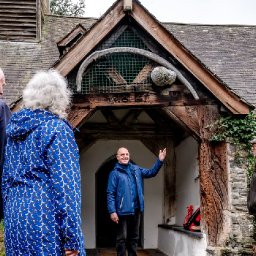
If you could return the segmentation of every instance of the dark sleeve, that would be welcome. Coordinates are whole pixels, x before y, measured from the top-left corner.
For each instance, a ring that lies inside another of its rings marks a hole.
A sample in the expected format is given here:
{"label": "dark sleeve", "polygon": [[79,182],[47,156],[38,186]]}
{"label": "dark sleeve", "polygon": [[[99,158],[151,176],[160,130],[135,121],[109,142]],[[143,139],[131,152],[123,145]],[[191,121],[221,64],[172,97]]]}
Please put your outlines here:
{"label": "dark sleeve", "polygon": [[9,121],[11,116],[11,112],[9,108],[6,104],[6,103],[1,100],[0,101],[0,170],[2,173],[3,161],[4,153],[4,149],[6,142],[6,127]]}

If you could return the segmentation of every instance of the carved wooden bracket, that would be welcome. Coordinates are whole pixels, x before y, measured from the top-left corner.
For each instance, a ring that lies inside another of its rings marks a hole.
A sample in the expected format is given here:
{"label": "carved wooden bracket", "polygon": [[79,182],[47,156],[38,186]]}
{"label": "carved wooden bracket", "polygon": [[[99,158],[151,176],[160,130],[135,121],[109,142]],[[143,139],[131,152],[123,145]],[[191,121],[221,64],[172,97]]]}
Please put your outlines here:
{"label": "carved wooden bracket", "polygon": [[210,129],[210,125],[214,123],[218,118],[219,117],[219,113],[216,105],[197,105],[195,106],[170,106],[164,109],[171,115],[174,115],[174,118],[188,131],[201,140],[209,140],[212,134]]}

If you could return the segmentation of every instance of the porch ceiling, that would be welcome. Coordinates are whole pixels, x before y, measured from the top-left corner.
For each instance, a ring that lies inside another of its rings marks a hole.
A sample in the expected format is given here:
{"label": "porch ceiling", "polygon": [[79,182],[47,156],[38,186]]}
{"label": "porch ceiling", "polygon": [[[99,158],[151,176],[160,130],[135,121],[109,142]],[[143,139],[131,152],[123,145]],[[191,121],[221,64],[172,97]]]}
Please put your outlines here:
{"label": "porch ceiling", "polygon": [[171,138],[176,144],[187,135],[186,131],[182,128],[174,121],[160,108],[141,108],[135,107],[137,108],[100,108],[89,118],[86,121],[79,129],[79,133],[77,133],[77,140],[80,147],[88,145],[99,139],[129,139],[131,140],[136,139],[143,140],[147,139],[153,140],[163,138]]}

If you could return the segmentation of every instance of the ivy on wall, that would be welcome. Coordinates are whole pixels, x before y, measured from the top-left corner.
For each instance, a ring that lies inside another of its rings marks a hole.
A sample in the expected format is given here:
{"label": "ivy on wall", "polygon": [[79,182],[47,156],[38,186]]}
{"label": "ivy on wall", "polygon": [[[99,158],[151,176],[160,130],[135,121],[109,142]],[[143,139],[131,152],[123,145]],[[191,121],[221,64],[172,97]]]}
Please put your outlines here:
{"label": "ivy on wall", "polygon": [[[250,178],[252,174],[254,169],[255,162],[255,158],[253,157],[251,140],[256,137],[256,117],[255,113],[251,112],[245,116],[240,117],[234,116],[222,117],[217,121],[210,127],[213,132],[213,136],[211,137],[211,141],[225,141],[235,145],[235,146],[248,153],[246,158],[248,166],[248,174]],[[241,150],[238,150],[238,154],[239,152]]]}

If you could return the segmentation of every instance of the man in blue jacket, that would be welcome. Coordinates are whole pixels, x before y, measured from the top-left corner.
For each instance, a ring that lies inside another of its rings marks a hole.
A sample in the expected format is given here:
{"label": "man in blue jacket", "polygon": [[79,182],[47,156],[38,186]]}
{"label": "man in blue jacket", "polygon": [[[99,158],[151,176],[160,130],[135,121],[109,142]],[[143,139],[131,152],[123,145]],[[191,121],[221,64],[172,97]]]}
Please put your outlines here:
{"label": "man in blue jacket", "polygon": [[[6,142],[6,126],[11,116],[11,112],[9,108],[5,102],[0,98],[0,181],[2,180],[3,160],[4,153],[4,149]],[[0,67],[0,96],[2,96],[5,83],[5,76],[3,71]],[[0,219],[3,219],[3,212],[2,197],[0,197]]]}
{"label": "man in blue jacket", "polygon": [[116,157],[118,161],[108,178],[107,197],[107,205],[111,220],[117,224],[116,250],[118,256],[126,256],[126,248],[128,252],[128,256],[133,256],[137,255],[136,253],[139,236],[139,230],[141,213],[144,211],[143,178],[150,178],[156,176],[160,169],[166,156],[166,149],[160,150],[158,159],[151,169],[145,169],[131,163],[130,162],[130,155],[128,149],[122,147],[118,149]]}

